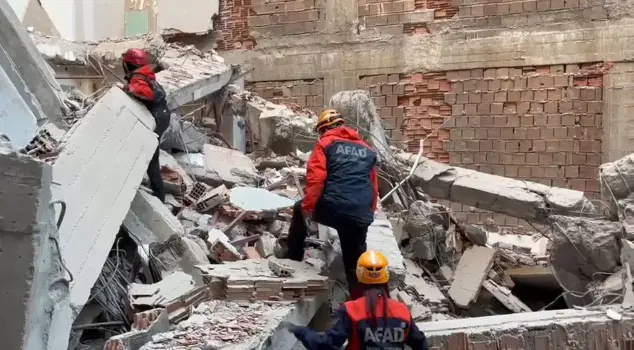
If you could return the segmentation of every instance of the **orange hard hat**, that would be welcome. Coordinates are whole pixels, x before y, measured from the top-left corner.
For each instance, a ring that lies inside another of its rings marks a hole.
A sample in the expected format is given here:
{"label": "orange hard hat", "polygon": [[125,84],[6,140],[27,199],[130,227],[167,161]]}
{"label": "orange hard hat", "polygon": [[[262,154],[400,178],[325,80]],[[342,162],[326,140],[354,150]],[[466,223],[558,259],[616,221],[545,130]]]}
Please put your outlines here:
{"label": "orange hard hat", "polygon": [[339,123],[343,124],[344,120],[341,114],[337,110],[333,109],[327,109],[322,112],[318,118],[317,123],[314,130],[319,133],[322,133],[326,128],[335,124]]}
{"label": "orange hard hat", "polygon": [[363,253],[358,259],[356,271],[357,278],[360,283],[368,285],[379,284],[384,284],[389,281],[388,262],[386,257],[381,252],[369,250]]}

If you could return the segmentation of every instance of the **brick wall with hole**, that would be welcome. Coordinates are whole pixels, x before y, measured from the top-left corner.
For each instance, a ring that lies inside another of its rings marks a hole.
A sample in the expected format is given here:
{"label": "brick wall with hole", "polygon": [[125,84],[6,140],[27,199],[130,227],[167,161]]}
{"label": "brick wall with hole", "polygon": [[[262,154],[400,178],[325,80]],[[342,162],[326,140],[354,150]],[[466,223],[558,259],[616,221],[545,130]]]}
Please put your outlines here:
{"label": "brick wall with hole", "polygon": [[449,138],[449,131],[441,128],[442,124],[451,116],[451,107],[444,102],[444,94],[450,91],[450,86],[443,73],[415,73],[413,74],[400,74],[365,76],[360,78],[359,85],[360,89],[368,90],[373,99],[388,135],[395,144],[411,152],[417,153],[419,148],[419,141],[424,140],[424,154],[429,158],[444,162],[449,162],[449,156],[443,149],[443,141]]}
{"label": "brick wall with hole", "polygon": [[295,104],[299,106],[307,108],[318,114],[322,111],[324,106],[323,87],[323,80],[319,79],[314,79],[310,80],[276,81],[248,83],[246,89],[271,102],[286,105],[291,105]]}
{"label": "brick wall with hole", "polygon": [[219,16],[213,26],[218,30],[217,49],[223,51],[223,50],[244,49],[251,49],[256,46],[256,42],[250,34],[250,30],[248,20],[249,12],[252,0],[220,0],[219,7]]}
{"label": "brick wall with hole", "polygon": [[358,0],[358,11],[360,23],[367,28],[402,25],[404,33],[415,34],[421,34],[428,33],[425,23],[435,19],[448,19],[454,16],[458,11],[457,7],[453,6],[451,0]]}
{"label": "brick wall with hole", "polygon": [[[451,84],[451,92],[445,94],[445,102],[450,105],[452,118],[445,124],[449,131],[449,138],[444,143],[444,149],[449,155],[449,163],[484,172],[583,191],[590,198],[598,197],[599,188],[597,178],[601,155],[602,119],[602,90],[603,83],[602,64],[565,65],[488,69],[477,69],[448,72],[447,77]],[[483,212],[452,204],[459,218],[471,223],[485,223],[491,219],[498,224],[528,226],[517,219]]]}

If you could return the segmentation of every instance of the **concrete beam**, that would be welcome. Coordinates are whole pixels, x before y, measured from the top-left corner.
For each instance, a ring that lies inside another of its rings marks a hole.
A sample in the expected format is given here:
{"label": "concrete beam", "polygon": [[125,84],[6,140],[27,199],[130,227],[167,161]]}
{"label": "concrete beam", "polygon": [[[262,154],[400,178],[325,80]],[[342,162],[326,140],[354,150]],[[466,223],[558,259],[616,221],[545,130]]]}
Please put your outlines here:
{"label": "concrete beam", "polygon": [[7,0],[0,0],[0,21],[3,25],[0,35],[0,46],[12,62],[12,66],[3,66],[5,71],[14,70],[18,73],[27,89],[23,90],[17,85],[20,92],[41,125],[44,121],[42,114],[51,122],[60,125],[63,115],[63,103],[64,93],[55,79],[51,69],[40,54],[35,45],[11,7]]}
{"label": "concrete beam", "polygon": [[[632,318],[623,314],[623,320],[615,320],[606,315],[606,309],[600,310],[567,310],[534,312],[420,323],[416,324],[427,336],[430,348],[440,349],[463,350],[473,349],[494,350],[501,348],[508,349],[550,349],[569,348],[571,339],[574,339],[575,349],[586,350],[604,348],[610,348],[616,344],[627,344],[631,343]],[[620,312],[617,306],[616,311]]]}
{"label": "concrete beam", "polygon": [[[0,196],[2,200],[0,206],[0,245],[2,249],[0,256],[0,278],[3,282],[3,298],[0,298],[0,305],[7,319],[0,328],[4,348],[10,349],[25,350],[63,349],[52,342],[54,329],[52,319],[55,315],[69,311],[68,304],[68,285],[60,277],[69,278],[60,266],[60,256],[52,239],[58,238],[53,207],[51,205],[51,166],[28,157],[8,152],[4,149],[0,149]],[[64,336],[68,341],[68,332]]]}
{"label": "concrete beam", "polygon": [[137,239],[139,244],[148,244],[156,242],[163,243],[168,240],[172,235],[184,235],[184,229],[182,225],[178,220],[160,200],[143,189],[139,189],[123,222],[124,227]]}

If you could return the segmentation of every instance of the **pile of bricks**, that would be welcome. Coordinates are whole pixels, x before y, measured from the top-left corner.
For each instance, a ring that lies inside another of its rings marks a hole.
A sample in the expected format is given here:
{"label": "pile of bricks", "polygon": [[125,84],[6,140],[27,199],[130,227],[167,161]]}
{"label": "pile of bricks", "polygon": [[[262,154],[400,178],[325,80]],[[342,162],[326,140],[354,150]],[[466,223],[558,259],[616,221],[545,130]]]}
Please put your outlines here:
{"label": "pile of bricks", "polygon": [[279,81],[271,82],[259,82],[247,84],[247,89],[255,93],[259,96],[272,102],[278,104],[289,105],[296,104],[302,107],[308,108],[316,113],[320,113],[324,105],[324,93],[323,80],[318,79],[312,80]]}
{"label": "pile of bricks", "polygon": [[270,258],[279,263],[290,266],[290,276],[282,277],[269,267],[269,259],[255,259],[227,262],[223,264],[198,266],[202,273],[205,283],[209,285],[213,299],[228,300],[296,300],[307,297],[312,297],[323,293],[328,290],[329,286],[327,277],[319,275],[319,271],[307,263]]}
{"label": "pile of bricks", "polygon": [[250,30],[248,20],[249,10],[251,6],[251,0],[220,0],[219,7],[219,19],[215,27],[219,32],[219,36],[217,40],[217,49],[223,51],[223,50],[244,49],[252,49],[256,46],[256,42],[250,34]]}
{"label": "pile of bricks", "polygon": [[248,21],[251,28],[261,34],[272,35],[276,36],[302,34],[317,32],[320,28],[320,10],[316,5],[316,0],[293,0],[289,1],[269,0],[251,0],[251,6]]}
{"label": "pile of bricks", "polygon": [[397,74],[369,76],[360,78],[359,87],[368,90],[373,98],[387,133],[395,144],[400,144],[411,152],[418,153],[419,141],[424,138],[424,153],[426,157],[448,163],[448,155],[443,149],[443,141],[449,138],[449,131],[441,128],[451,114],[451,109],[444,101],[444,93],[451,89],[443,73],[417,73],[409,75],[401,75]]}

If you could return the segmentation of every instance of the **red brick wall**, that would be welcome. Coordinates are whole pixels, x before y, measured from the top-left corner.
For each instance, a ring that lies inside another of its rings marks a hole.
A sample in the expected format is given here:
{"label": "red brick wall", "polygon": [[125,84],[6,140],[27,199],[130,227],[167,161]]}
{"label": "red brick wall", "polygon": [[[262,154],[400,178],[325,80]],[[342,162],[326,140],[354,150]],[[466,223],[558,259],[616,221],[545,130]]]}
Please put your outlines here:
{"label": "red brick wall", "polygon": [[440,128],[451,114],[451,108],[444,101],[444,94],[450,90],[450,86],[443,73],[416,73],[410,75],[398,74],[361,77],[359,87],[368,90],[373,98],[388,134],[394,142],[412,152],[418,152],[420,139],[425,139],[424,148],[424,154],[429,158],[448,163],[449,156],[443,149],[443,141],[449,137],[449,131]]}
{"label": "red brick wall", "polygon": [[323,109],[324,105],[323,86],[323,81],[320,79],[314,79],[310,80],[281,81],[265,82],[257,82],[247,84],[246,88],[251,91],[273,103],[288,105],[295,104],[312,110],[316,113],[320,113]]}
{"label": "red brick wall", "polygon": [[220,0],[219,7],[219,17],[216,24],[219,36],[216,42],[218,50],[251,49],[256,46],[256,42],[251,36],[248,21],[249,10],[251,5],[252,0]]}
{"label": "red brick wall", "polygon": [[458,8],[453,6],[450,0],[358,0],[358,12],[360,21],[366,28],[396,25],[403,25],[405,33],[425,33],[428,31],[420,29],[425,27],[422,22],[427,21],[427,15],[423,10],[434,10],[433,17],[436,19],[448,19],[454,16],[458,12]]}
{"label": "red brick wall", "polygon": [[[590,197],[596,197],[599,191],[597,177],[601,154],[602,80],[601,65],[578,65],[484,69],[405,75],[381,75],[361,78],[360,84],[362,88],[369,90],[386,125],[393,126],[392,136],[403,134],[408,151],[417,152],[419,139],[426,139],[424,147],[425,155],[443,162],[489,173],[584,191]],[[449,203],[460,219],[473,223],[487,223],[487,219],[492,219],[499,225],[509,226],[526,225],[516,219]]]}
{"label": "red brick wall", "polygon": [[262,34],[278,36],[300,34],[312,33],[316,32],[320,29],[319,22],[321,11],[317,6],[317,0],[251,0],[252,4],[248,20],[252,30],[256,31]]}

